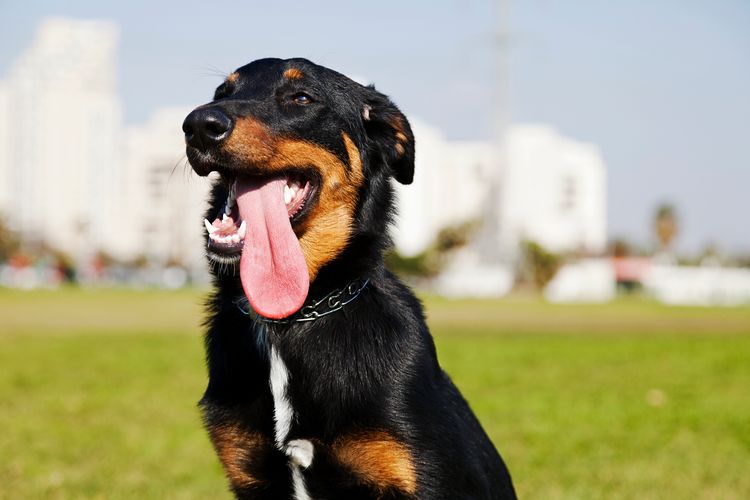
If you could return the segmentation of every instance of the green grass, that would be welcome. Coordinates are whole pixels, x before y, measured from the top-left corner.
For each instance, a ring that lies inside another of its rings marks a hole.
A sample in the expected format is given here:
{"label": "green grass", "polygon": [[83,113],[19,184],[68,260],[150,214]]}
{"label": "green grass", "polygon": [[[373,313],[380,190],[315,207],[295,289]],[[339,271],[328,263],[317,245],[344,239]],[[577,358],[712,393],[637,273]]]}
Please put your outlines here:
{"label": "green grass", "polygon": [[[750,308],[726,309],[668,308],[647,301],[629,300],[598,306],[559,306],[518,298],[499,301],[449,301],[429,297],[426,303],[441,362],[467,397],[509,465],[520,495],[525,498],[669,498],[750,499]],[[56,292],[23,292],[0,290],[0,498],[229,498],[220,468],[201,426],[196,404],[206,383],[199,327],[201,296],[195,291],[174,292],[70,289]]]}

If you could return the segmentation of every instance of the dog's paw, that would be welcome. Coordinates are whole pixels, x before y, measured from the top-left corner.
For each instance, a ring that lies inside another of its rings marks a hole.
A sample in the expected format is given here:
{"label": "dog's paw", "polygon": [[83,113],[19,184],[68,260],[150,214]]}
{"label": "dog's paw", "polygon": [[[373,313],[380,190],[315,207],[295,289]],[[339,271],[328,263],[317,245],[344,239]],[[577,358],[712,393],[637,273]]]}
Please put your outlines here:
{"label": "dog's paw", "polygon": [[289,457],[293,463],[304,468],[306,468],[310,466],[312,462],[314,453],[314,446],[309,440],[297,439],[288,442],[285,449],[285,452]]}

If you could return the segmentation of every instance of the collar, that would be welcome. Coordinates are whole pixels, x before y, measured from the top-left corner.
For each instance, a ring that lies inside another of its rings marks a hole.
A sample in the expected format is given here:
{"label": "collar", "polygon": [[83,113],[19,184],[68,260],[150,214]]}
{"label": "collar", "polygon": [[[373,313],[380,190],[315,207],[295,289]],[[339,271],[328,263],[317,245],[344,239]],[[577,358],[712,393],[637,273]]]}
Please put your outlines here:
{"label": "collar", "polygon": [[369,278],[367,279],[356,279],[348,283],[345,287],[338,289],[332,291],[320,299],[308,301],[299,311],[286,318],[277,320],[264,317],[252,311],[245,296],[238,297],[234,302],[238,309],[245,315],[252,316],[257,320],[266,323],[283,324],[287,324],[295,322],[311,322],[340,310],[345,306],[355,300],[360,294],[369,284]]}

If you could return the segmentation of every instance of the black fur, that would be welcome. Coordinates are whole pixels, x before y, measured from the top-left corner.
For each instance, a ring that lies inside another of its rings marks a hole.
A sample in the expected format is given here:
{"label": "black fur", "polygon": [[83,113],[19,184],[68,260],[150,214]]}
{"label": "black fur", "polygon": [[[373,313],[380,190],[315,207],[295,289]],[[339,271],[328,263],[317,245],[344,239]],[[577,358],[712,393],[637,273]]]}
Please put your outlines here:
{"label": "black fur", "polygon": [[[310,323],[260,323],[240,311],[235,302],[243,293],[235,265],[213,266],[214,290],[209,302],[206,342],[209,382],[201,403],[208,429],[225,426],[268,436],[268,444],[249,450],[241,465],[258,483],[232,486],[238,498],[291,498],[290,474],[286,455],[274,447],[273,399],[269,389],[269,346],[273,345],[290,372],[289,396],[297,418],[287,439],[309,439],[315,444],[314,461],[303,473],[312,499],[405,498],[436,499],[487,499],[516,498],[508,470],[462,396],[439,365],[420,302],[404,284],[384,267],[383,254],[392,245],[387,235],[393,212],[391,177],[408,184],[413,176],[414,140],[407,120],[388,98],[333,71],[304,60],[262,59],[239,69],[237,81],[223,83],[210,106],[220,106],[234,117],[250,114],[281,136],[301,138],[322,146],[349,163],[340,132],[346,132],[361,152],[365,181],[360,190],[349,245],[322,268],[311,285],[308,298],[319,298],[357,278],[369,278],[370,284],[357,299],[339,311]],[[362,481],[335,460],[327,446],[345,433],[370,429],[386,431],[410,450],[416,470],[416,493],[412,496],[396,488],[381,489]],[[245,166],[232,163],[218,151],[206,152],[188,150],[189,159],[199,173],[216,170],[225,177],[244,171]],[[214,187],[208,219],[215,217],[226,197],[226,187],[220,180]],[[298,108],[288,107],[287,97],[301,91],[311,94],[314,104]],[[280,75],[292,65],[305,73],[304,81],[288,81]],[[398,127],[406,139],[398,149]]]}

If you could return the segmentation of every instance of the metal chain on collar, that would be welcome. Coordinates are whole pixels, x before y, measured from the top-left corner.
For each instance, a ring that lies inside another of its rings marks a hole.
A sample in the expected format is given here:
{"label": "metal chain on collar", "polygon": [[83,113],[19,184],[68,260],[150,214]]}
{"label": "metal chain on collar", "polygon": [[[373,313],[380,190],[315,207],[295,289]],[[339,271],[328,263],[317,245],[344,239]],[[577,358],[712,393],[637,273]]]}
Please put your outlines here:
{"label": "metal chain on collar", "polygon": [[[291,317],[278,320],[266,318],[256,314],[254,318],[265,323],[285,324],[296,322],[311,322],[340,310],[345,306],[356,299],[369,283],[369,279],[362,280],[356,279],[347,284],[344,288],[334,290],[319,300],[311,302],[301,308],[296,317]],[[251,311],[246,297],[241,297],[234,301],[235,304],[242,313],[246,315],[251,315]]]}

